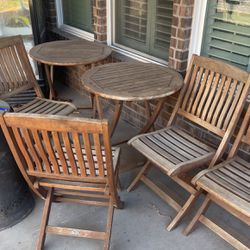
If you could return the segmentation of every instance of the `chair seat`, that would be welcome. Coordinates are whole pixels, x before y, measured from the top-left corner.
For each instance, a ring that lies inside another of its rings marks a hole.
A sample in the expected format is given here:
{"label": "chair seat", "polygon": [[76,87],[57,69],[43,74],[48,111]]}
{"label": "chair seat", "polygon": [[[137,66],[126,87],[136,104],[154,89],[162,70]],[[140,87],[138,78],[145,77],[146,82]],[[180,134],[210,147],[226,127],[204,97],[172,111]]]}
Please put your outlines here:
{"label": "chair seat", "polygon": [[215,150],[205,144],[194,138],[187,133],[179,129],[173,127],[169,127],[164,129],[132,138],[129,142],[130,146],[131,145],[159,167],[163,171],[168,175],[171,176],[175,175],[182,171],[188,170],[209,161],[215,155]]}
{"label": "chair seat", "polygon": [[40,114],[63,115],[67,115],[71,113],[76,110],[76,108],[72,103],[57,101],[36,97],[34,100],[18,108],[14,109],[16,111],[14,112],[23,113],[33,113]]}
{"label": "chair seat", "polygon": [[196,183],[198,186],[207,191],[218,200],[221,200],[227,204],[235,209],[240,211],[244,214],[249,218],[248,224],[250,224],[250,164],[238,157],[236,157],[232,160],[224,162],[213,169],[206,171],[205,169],[205,174],[200,177]]}

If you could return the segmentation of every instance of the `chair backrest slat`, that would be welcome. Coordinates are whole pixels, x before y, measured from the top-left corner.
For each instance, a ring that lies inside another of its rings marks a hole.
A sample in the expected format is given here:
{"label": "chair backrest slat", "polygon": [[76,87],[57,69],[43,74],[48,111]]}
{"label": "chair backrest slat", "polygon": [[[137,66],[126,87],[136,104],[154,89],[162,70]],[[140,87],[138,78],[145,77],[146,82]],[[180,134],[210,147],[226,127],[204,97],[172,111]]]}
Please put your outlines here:
{"label": "chair backrest slat", "polygon": [[250,103],[248,103],[248,109],[247,109],[242,122],[238,133],[231,149],[228,157],[231,158],[236,155],[238,148],[241,142],[245,143],[246,144],[250,145]]}
{"label": "chair backrest slat", "polygon": [[63,145],[60,141],[60,139],[58,133],[56,131],[52,131],[51,133],[53,142],[54,142],[54,146],[56,154],[56,156],[59,163],[60,161],[61,167],[60,172],[65,175],[68,175],[69,173],[69,168],[68,170],[67,165],[64,152],[63,151]]}
{"label": "chair backrest slat", "polygon": [[95,148],[96,156],[96,162],[99,167],[99,175],[103,177],[105,176],[104,161],[103,163],[102,150],[100,140],[99,134],[95,133],[94,132],[93,136]]}
{"label": "chair backrest slat", "polygon": [[24,141],[23,140],[23,136],[21,136],[23,133],[23,131],[20,131],[20,129],[16,127],[13,127],[12,131],[14,136],[16,139],[16,141],[15,141],[19,148],[19,150],[22,154],[27,164],[29,170],[31,171],[35,171],[35,165],[33,160],[31,156],[30,155],[29,151],[27,150],[27,146],[26,146]]}
{"label": "chair backrest slat", "polygon": [[[40,155],[35,146],[34,140],[35,139],[31,137],[31,133],[33,132],[26,130],[28,129],[22,129],[22,136],[25,144],[26,142],[27,146],[28,149],[30,149],[26,151],[30,152],[30,153],[32,160],[34,163],[36,167],[39,171],[42,171],[42,160],[40,159]],[[33,170],[35,170],[34,168]]]}
{"label": "chair backrest slat", "polygon": [[[178,107],[173,115],[174,116],[179,114],[222,137],[223,137],[227,130],[232,128],[232,122],[237,122],[240,112],[242,111],[243,105],[242,105],[245,101],[249,92],[250,82],[250,77],[248,73],[231,65],[226,64],[223,62],[204,57],[194,55],[191,61],[185,80],[185,84],[178,100]],[[170,124],[174,120],[172,117]]]}
{"label": "chair backrest slat", "polygon": [[109,140],[108,126],[107,121],[101,121],[78,118],[44,115],[30,114],[6,113],[1,120],[1,125],[6,127],[12,142],[10,146],[12,150],[19,151],[24,160],[25,164],[18,165],[29,174],[33,176],[42,176],[54,179],[58,177],[65,180],[84,180],[90,182],[94,182],[109,183],[109,178],[107,175],[111,174],[111,178],[113,178],[113,167],[110,144],[107,140]]}
{"label": "chair backrest slat", "polygon": [[75,132],[73,132],[72,135],[73,143],[76,154],[77,160],[78,160],[78,164],[80,169],[80,172],[81,176],[85,177],[87,176],[86,169],[87,168],[85,162],[83,154],[80,143],[79,134]]}
{"label": "chair backrest slat", "polygon": [[88,164],[87,174],[88,174],[93,177],[94,175],[95,177],[95,169],[93,157],[92,152],[90,141],[89,135],[88,133],[84,133],[83,135],[83,139],[84,145],[86,145],[85,149],[86,153],[86,157]]}
{"label": "chair backrest slat", "polygon": [[33,88],[35,91],[37,96],[44,97],[34,75],[33,71],[28,58],[21,36],[16,36],[12,37],[0,38],[0,99],[4,99],[8,98],[28,89]]}
{"label": "chair backrest slat", "polygon": [[53,171],[54,173],[59,174],[59,166],[56,157],[54,149],[53,151],[53,146],[51,144],[51,133],[48,134],[48,131],[41,130],[41,134],[43,142],[43,144],[42,145],[45,152],[48,157],[48,163],[50,167],[49,170],[51,172]]}

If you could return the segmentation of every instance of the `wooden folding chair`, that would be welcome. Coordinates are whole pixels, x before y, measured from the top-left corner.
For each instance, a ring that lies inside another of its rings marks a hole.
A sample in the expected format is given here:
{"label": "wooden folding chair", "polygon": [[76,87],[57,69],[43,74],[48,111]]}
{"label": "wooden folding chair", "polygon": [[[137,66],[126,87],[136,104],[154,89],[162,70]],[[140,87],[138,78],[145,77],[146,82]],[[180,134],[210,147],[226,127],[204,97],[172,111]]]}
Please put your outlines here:
{"label": "wooden folding chair", "polygon": [[241,220],[249,226],[250,226],[250,163],[236,155],[240,142],[250,145],[250,104],[247,111],[239,132],[228,156],[227,160],[207,170],[202,171],[195,176],[192,182],[199,189],[205,190],[207,193],[205,200],[196,214],[193,219],[185,229],[184,234],[189,234],[197,222],[201,222],[237,249],[250,249],[250,245],[246,246],[239,240],[223,229],[218,225],[203,215],[211,202],[215,202],[236,217]]}
{"label": "wooden folding chair", "polygon": [[77,109],[72,103],[62,102],[46,99],[44,97],[35,77],[26,52],[21,35],[12,37],[0,38],[0,99],[4,100],[14,107],[15,112],[44,114],[49,114],[68,115]]}
{"label": "wooden folding chair", "polygon": [[[112,225],[114,206],[121,208],[122,205],[117,194],[116,186],[118,173],[117,168],[119,153],[119,148],[111,148],[109,139],[108,122],[103,120],[94,120],[53,115],[26,114],[16,113],[7,113],[0,115],[0,124],[14,157],[21,172],[31,189],[39,196],[45,200],[41,224],[39,237],[36,249],[42,249],[44,244],[45,238],[47,233],[69,236],[82,237],[104,240],[104,249],[109,249],[109,245]],[[102,206],[108,206],[108,213],[107,224],[105,232],[59,227],[48,225],[49,216],[52,202],[74,202],[84,204]]]}
{"label": "wooden folding chair", "polygon": [[[246,72],[232,66],[216,60],[194,55],[191,60],[184,82],[184,86],[180,94],[176,105],[166,128],[161,130],[137,136],[130,140],[129,144],[143,154],[148,160],[128,188],[129,192],[140,180],[155,192],[165,201],[178,212],[166,229],[172,230],[187,212],[200,193],[191,185],[190,180],[186,179],[184,173],[203,165],[209,164],[213,165],[222,155],[233,132],[241,113],[249,91],[250,83],[250,75]],[[146,174],[152,166],[151,163],[189,192],[191,194],[188,200],[182,206],[177,202],[148,178]],[[196,139],[192,134],[180,129],[175,122],[177,117],[188,120],[196,126],[200,126],[221,138],[221,142],[216,150],[200,140]]]}

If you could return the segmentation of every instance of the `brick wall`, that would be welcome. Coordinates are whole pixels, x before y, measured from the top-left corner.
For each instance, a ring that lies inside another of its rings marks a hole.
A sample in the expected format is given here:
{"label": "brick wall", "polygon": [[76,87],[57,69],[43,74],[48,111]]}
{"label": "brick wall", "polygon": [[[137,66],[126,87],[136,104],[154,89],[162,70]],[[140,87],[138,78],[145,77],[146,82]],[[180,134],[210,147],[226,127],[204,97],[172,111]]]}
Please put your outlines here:
{"label": "brick wall", "polygon": [[171,42],[169,52],[169,67],[173,68],[177,70],[182,73],[186,71],[187,66],[188,52],[191,32],[192,18],[194,4],[194,0],[174,0],[173,11],[172,27],[171,32]]}
{"label": "brick wall", "polygon": [[93,4],[93,31],[95,36],[95,40],[103,42],[106,42],[107,38],[107,24],[106,5],[106,0],[92,0]]}

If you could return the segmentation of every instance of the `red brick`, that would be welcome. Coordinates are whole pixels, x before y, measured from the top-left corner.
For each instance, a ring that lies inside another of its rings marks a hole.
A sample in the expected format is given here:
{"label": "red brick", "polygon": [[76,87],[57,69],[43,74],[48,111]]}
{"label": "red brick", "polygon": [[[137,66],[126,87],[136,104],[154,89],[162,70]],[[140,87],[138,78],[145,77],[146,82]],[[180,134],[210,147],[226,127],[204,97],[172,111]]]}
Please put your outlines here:
{"label": "red brick", "polygon": [[174,26],[178,27],[179,23],[179,18],[175,16],[173,16],[172,21],[172,26]]}
{"label": "red brick", "polygon": [[179,19],[180,21],[180,27],[183,28],[190,28],[192,24],[192,18],[181,18]]}

